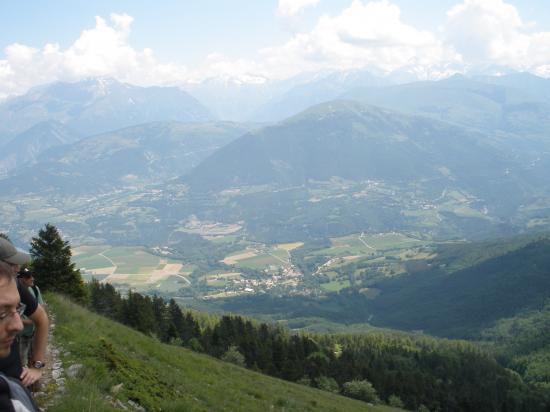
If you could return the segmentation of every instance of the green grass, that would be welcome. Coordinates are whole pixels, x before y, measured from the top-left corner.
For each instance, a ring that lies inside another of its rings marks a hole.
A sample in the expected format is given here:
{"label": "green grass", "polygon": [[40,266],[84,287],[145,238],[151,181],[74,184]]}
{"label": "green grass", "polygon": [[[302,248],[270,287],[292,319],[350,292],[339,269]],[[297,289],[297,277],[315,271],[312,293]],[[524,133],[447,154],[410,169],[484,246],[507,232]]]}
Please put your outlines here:
{"label": "green grass", "polygon": [[82,256],[84,257],[78,256],[72,259],[79,268],[94,269],[110,267],[113,265],[109,260],[102,256],[98,255],[91,256]]}
{"label": "green grass", "polygon": [[268,266],[272,265],[276,266],[280,266],[284,263],[273,256],[267,254],[261,255],[241,260],[238,261],[235,266],[237,267],[241,267],[253,269],[262,269]]}
{"label": "green grass", "polygon": [[336,292],[350,286],[350,284],[349,280],[345,280],[343,281],[334,281],[327,283],[321,284],[321,288],[326,291],[331,292]]}
{"label": "green grass", "polygon": [[226,280],[210,280],[212,281],[208,281],[207,284],[212,287],[222,288],[226,286],[227,282]]}
{"label": "green grass", "polygon": [[[354,261],[355,263],[364,262],[367,258],[370,263],[374,263],[383,256],[394,256],[398,257],[404,253],[415,253],[416,248],[430,243],[423,241],[398,233],[383,233],[378,234],[365,235],[360,238],[360,234],[355,234],[331,239],[332,246],[329,248],[321,249],[310,254],[313,256],[326,256],[332,258],[341,258],[351,256],[359,257]],[[346,261],[340,262],[336,261],[329,267],[332,269],[351,263],[352,261]]]}
{"label": "green grass", "polygon": [[[57,295],[48,295],[47,300],[56,317],[55,344],[60,347],[65,369],[76,362],[84,365],[82,375],[76,378],[67,378],[65,391],[56,398],[54,405],[48,408],[49,412],[98,411],[115,411],[106,398],[111,395],[125,404],[129,399],[137,402],[148,411],[330,411],[338,412],[355,411],[391,411],[396,409],[382,406],[369,406],[365,403],[263,375],[178,347],[166,345],[121,325],[93,314]],[[113,395],[110,389],[122,383],[120,391]]]}
{"label": "green grass", "polygon": [[[121,247],[99,246],[81,247],[77,249],[79,253],[74,256],[73,260],[78,267],[84,267],[88,269],[92,269],[113,266],[113,262],[117,266],[116,273],[131,273],[140,274],[149,273],[159,267],[160,261],[159,257],[149,253],[140,247]],[[171,259],[169,263],[174,263]]]}

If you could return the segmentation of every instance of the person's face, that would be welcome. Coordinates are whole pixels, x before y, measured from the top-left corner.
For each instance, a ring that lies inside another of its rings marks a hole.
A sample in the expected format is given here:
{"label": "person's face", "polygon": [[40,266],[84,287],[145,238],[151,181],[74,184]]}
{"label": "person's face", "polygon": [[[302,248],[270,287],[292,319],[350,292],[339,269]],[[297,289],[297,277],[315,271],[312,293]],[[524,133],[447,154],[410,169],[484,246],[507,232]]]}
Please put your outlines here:
{"label": "person's face", "polygon": [[27,277],[21,277],[20,279],[23,284],[28,287],[33,286],[34,284],[34,280],[33,276],[29,276]]}
{"label": "person's face", "polygon": [[11,346],[18,332],[24,328],[20,317],[16,310],[19,304],[20,299],[15,280],[9,280],[4,278],[0,278],[0,358],[8,356],[10,352]]}

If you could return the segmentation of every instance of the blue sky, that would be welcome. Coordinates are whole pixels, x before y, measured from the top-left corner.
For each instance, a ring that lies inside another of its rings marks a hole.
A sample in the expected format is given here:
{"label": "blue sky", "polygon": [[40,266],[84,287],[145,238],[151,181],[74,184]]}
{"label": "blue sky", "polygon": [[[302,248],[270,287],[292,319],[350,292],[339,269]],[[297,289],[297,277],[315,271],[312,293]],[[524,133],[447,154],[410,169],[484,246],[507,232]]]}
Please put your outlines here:
{"label": "blue sky", "polygon": [[550,76],[550,2],[546,0],[519,1],[515,0],[266,0],[138,1],[30,1],[0,2],[0,97],[22,93],[34,85],[57,80],[75,80],[96,75],[111,76],[136,84],[183,84],[211,77],[230,77],[252,82],[290,77],[303,71],[369,69],[378,74],[405,71],[421,78],[438,78],[484,66],[495,65]]}

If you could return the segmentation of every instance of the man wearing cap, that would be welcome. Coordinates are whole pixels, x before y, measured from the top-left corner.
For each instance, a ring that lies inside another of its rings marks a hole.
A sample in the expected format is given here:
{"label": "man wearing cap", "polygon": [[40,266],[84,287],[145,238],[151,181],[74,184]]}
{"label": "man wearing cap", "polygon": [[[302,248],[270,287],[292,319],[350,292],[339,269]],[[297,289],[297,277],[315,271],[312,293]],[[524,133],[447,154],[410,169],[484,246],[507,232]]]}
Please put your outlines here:
{"label": "man wearing cap", "polygon": [[[35,328],[35,333],[33,341],[33,353],[29,367],[21,364],[19,353],[19,344],[14,340],[11,346],[11,350],[6,358],[0,358],[0,371],[7,375],[21,380],[23,386],[30,386],[40,379],[42,375],[42,369],[45,365],[44,361],[48,337],[48,318],[45,311],[28,290],[28,288],[19,282],[16,282],[20,297],[21,303],[25,305],[24,315],[33,321]],[[20,269],[20,265],[27,264],[31,262],[30,255],[16,249],[7,239],[0,237],[0,260],[8,264],[12,271],[12,276],[15,276]]]}
{"label": "man wearing cap", "polygon": [[[21,362],[23,366],[27,366],[29,363],[29,355],[32,354],[32,342],[35,332],[34,321],[23,316],[23,322],[24,328],[19,334],[19,347]],[[26,268],[18,272],[17,277],[20,283],[26,287],[40,305],[45,305],[39,288],[34,282],[34,272]]]}
{"label": "man wearing cap", "polygon": [[[13,341],[15,342],[17,333],[24,327],[20,317],[25,307],[21,305],[15,279],[12,273],[12,267],[6,262],[0,261],[0,360],[10,356]],[[0,372],[0,411],[12,412],[27,411],[39,411],[30,394],[16,379],[11,379]]]}

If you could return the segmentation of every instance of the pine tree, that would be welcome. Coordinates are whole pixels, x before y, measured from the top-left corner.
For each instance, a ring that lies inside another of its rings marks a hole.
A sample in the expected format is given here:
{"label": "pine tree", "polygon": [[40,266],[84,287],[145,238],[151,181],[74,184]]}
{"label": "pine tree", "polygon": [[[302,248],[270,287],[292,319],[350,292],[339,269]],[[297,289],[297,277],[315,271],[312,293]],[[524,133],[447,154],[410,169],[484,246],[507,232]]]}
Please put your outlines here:
{"label": "pine tree", "polygon": [[71,262],[71,249],[68,241],[64,241],[56,227],[48,223],[44,228],[39,231],[38,236],[32,238],[30,252],[33,259],[33,268],[35,272],[36,282],[43,291],[53,291],[64,294],[81,303],[85,303],[87,296],[86,290],[79,270],[75,268],[75,264]]}

